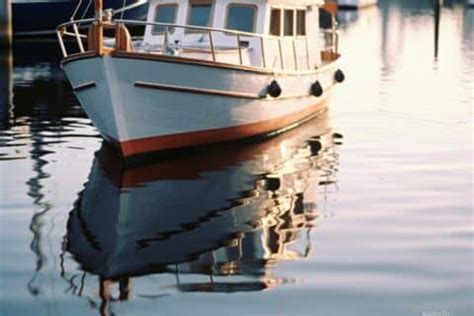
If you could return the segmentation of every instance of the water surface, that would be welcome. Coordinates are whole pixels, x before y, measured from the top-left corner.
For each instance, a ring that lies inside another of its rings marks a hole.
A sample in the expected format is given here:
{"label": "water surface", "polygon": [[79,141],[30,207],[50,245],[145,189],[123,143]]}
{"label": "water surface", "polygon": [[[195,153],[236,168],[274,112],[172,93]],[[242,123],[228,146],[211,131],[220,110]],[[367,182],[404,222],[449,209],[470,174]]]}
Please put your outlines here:
{"label": "water surface", "polygon": [[473,194],[474,10],[464,8],[462,2],[446,1],[441,11],[438,54],[435,58],[434,15],[430,1],[380,1],[378,8],[340,14],[342,66],[348,80],[335,91],[327,114],[297,129],[267,141],[219,148],[210,152],[199,152],[132,168],[126,167],[103,146],[99,135],[78,104],[57,62],[60,52],[55,43],[15,41],[12,69],[2,68],[2,88],[12,86],[12,95],[2,95],[0,150],[0,315],[151,315],[161,314],[264,315],[474,315]]}

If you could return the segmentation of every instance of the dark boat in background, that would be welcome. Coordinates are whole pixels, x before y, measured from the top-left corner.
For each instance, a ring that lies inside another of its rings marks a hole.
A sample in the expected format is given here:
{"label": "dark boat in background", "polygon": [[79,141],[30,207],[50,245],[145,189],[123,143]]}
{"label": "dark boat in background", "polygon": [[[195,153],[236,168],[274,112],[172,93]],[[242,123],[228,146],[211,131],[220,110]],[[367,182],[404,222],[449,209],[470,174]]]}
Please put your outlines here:
{"label": "dark boat in background", "polygon": [[[92,0],[12,0],[13,36],[37,36],[54,35],[57,26],[72,19],[76,19],[93,18],[95,13]],[[148,9],[148,0],[103,0],[105,9],[112,9],[117,16],[127,19],[132,19],[145,20]],[[126,10],[121,11],[125,6]]]}

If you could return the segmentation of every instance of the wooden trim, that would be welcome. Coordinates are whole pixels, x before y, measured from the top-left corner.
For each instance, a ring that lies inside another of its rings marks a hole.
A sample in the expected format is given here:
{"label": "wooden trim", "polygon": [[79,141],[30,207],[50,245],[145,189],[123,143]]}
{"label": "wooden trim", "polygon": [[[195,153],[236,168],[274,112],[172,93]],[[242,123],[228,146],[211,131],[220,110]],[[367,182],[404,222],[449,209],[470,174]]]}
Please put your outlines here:
{"label": "wooden trim", "polygon": [[[239,98],[252,99],[254,100],[259,99],[274,101],[275,99],[267,95],[263,96],[239,92],[230,92],[226,91],[209,89],[193,88],[171,85],[160,84],[145,82],[137,81],[134,86],[145,88],[182,92],[211,95]],[[311,96],[309,93],[304,95],[284,95],[277,98],[277,100],[298,99],[310,97]],[[330,91],[336,85],[332,85],[324,88],[325,91]]]}
{"label": "wooden trim", "polygon": [[332,51],[321,51],[321,60],[324,62],[332,62],[336,60],[340,57],[340,54],[337,53]]}
{"label": "wooden trim", "polygon": [[133,50],[131,36],[128,30],[123,23],[117,23],[115,29],[115,49],[121,51],[125,51],[129,52]]}
{"label": "wooden trim", "polygon": [[265,74],[274,74],[274,71],[267,70],[260,68],[248,66],[242,66],[234,64],[216,62],[199,59],[188,58],[184,57],[167,55],[163,55],[144,53],[134,52],[130,53],[118,52],[114,52],[111,56],[122,58],[153,60],[165,62],[179,63],[186,64],[191,64],[209,67],[223,68]]}
{"label": "wooden trim", "polygon": [[97,55],[95,51],[92,51],[90,50],[83,53],[77,53],[68,55],[68,56],[61,61],[62,66],[63,65],[75,60],[84,59],[90,58],[99,57],[99,55]]}
{"label": "wooden trim", "polygon": [[[216,62],[182,57],[178,56],[163,55],[135,52],[126,52],[112,51],[110,56],[118,58],[140,59],[145,60],[151,60],[176,63],[197,65],[207,67],[229,69],[254,73],[261,74],[278,76],[281,75],[298,76],[305,75],[315,75],[324,72],[327,68],[332,66],[332,63],[328,63],[317,69],[304,70],[296,72],[288,71],[283,71],[279,72],[265,69],[260,67],[244,66],[233,64]],[[99,57],[94,51],[87,51],[84,53],[80,53],[72,54],[62,60],[61,64],[64,65],[70,62],[78,60]],[[331,60],[326,60],[331,62],[336,60],[341,56],[336,53],[332,53]]]}
{"label": "wooden trim", "polygon": [[96,82],[94,81],[89,81],[91,82],[86,82],[72,87],[73,91],[77,92],[78,91],[84,90],[89,88],[96,87]]}
{"label": "wooden trim", "polygon": [[259,122],[230,127],[168,135],[129,140],[120,142],[114,140],[113,143],[120,143],[119,147],[123,156],[127,158],[138,155],[159,151],[214,144],[238,140],[261,135],[273,134],[293,128],[324,111],[327,107],[326,101],[321,101],[315,104],[297,112],[281,117]]}
{"label": "wooden trim", "polygon": [[280,72],[268,70],[260,67],[243,66],[227,63],[215,62],[199,59],[195,59],[178,56],[163,55],[135,52],[115,52],[111,55],[115,57],[137,59],[153,60],[167,62],[186,64],[190,64],[208,67],[229,69],[254,73],[278,76],[279,75],[293,75],[297,76],[304,75],[315,75],[326,71],[328,67],[332,67],[332,64],[326,64],[319,68],[313,70],[313,69],[307,71],[303,70],[295,72],[291,71],[282,71]]}
{"label": "wooden trim", "polygon": [[258,95],[248,93],[227,91],[211,89],[208,89],[171,85],[154,83],[139,81],[137,81],[133,84],[137,87],[164,90],[180,92],[200,94],[229,97],[238,98],[251,99],[255,100],[256,99],[260,99],[265,98]]}

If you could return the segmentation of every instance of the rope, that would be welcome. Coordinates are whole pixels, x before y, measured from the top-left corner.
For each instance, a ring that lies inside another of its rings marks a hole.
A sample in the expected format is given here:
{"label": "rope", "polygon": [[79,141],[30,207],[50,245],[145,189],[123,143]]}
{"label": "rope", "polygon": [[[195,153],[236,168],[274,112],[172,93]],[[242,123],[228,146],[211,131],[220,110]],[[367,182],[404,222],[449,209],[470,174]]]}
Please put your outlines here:
{"label": "rope", "polygon": [[74,11],[73,12],[72,17],[71,15],[70,21],[73,21],[79,9],[82,4],[82,0],[79,0],[79,1]]}
{"label": "rope", "polygon": [[126,2],[128,0],[123,0],[122,10],[120,15],[120,19],[123,19],[124,14],[125,10]]}
{"label": "rope", "polygon": [[92,0],[89,0],[89,1],[85,9],[82,14],[81,19],[85,19],[85,17],[89,9],[91,4],[92,4]]}

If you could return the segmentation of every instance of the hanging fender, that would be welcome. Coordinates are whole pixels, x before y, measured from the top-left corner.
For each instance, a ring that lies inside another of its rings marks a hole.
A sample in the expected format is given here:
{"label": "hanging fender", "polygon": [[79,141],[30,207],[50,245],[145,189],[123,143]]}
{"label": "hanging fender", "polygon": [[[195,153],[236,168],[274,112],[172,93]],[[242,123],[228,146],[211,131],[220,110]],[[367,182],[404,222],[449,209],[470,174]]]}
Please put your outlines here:
{"label": "hanging fender", "polygon": [[282,92],[282,90],[280,86],[276,80],[273,80],[267,88],[267,94],[274,98],[276,98],[280,96]]}
{"label": "hanging fender", "polygon": [[335,81],[339,83],[341,83],[345,80],[345,76],[342,70],[339,69],[335,72],[334,77]]}
{"label": "hanging fender", "polygon": [[320,97],[323,93],[323,89],[319,81],[316,81],[316,82],[312,84],[310,90],[312,95],[318,97]]}

